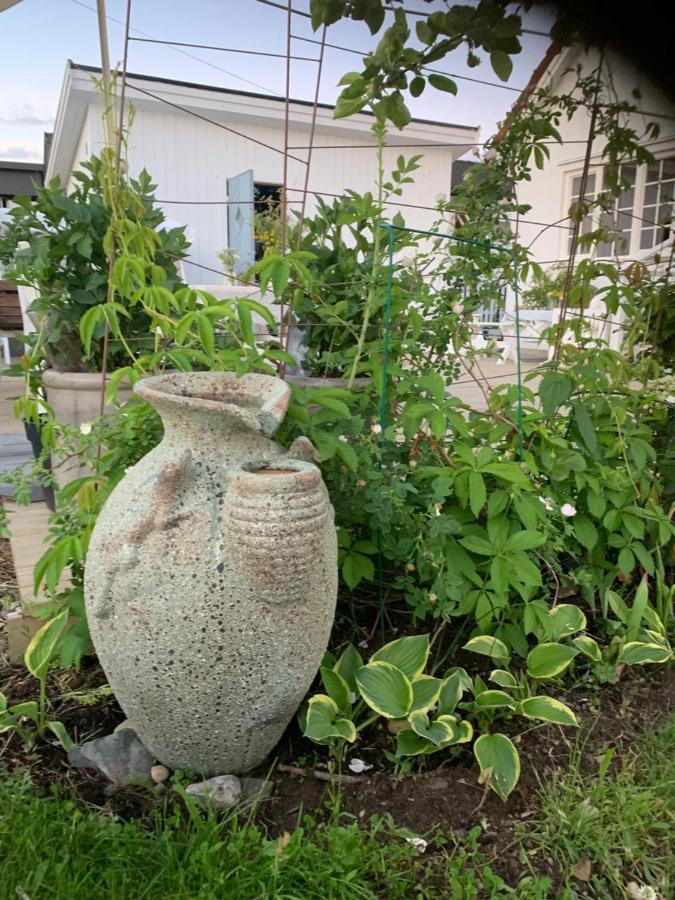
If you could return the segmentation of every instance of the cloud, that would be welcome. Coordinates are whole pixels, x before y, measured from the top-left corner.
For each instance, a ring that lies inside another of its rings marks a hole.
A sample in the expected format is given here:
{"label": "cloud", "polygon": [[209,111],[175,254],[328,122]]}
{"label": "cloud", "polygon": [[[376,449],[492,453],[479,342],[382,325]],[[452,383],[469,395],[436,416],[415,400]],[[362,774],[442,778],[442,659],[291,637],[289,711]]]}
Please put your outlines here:
{"label": "cloud", "polygon": [[42,150],[30,145],[9,145],[4,142],[0,142],[0,158],[4,161],[19,161],[42,162]]}
{"label": "cloud", "polygon": [[50,126],[53,122],[52,118],[41,116],[32,104],[26,103],[12,105],[9,109],[0,113],[0,123],[12,125],[23,125]]}

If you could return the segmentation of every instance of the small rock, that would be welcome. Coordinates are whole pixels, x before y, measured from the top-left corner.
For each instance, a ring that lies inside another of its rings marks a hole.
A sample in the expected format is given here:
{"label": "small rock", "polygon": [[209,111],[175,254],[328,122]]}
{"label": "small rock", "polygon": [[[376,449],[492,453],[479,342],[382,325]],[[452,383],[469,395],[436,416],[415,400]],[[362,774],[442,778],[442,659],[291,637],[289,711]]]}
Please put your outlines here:
{"label": "small rock", "polygon": [[448,779],[437,776],[433,776],[425,781],[426,787],[432,790],[447,790],[449,784]]}
{"label": "small rock", "polygon": [[149,778],[154,760],[132,729],[128,728],[72,748],[68,753],[69,763],[75,767],[97,769],[108,777],[112,782],[121,784],[138,779]]}
{"label": "small rock", "polygon": [[222,809],[229,809],[237,805],[242,795],[242,784],[236,776],[227,774],[213,777],[207,780],[189,785],[186,790],[187,795],[196,797],[206,804]]}
{"label": "small rock", "polygon": [[119,724],[115,727],[114,732],[115,733],[119,732],[126,729],[129,729],[137,732],[136,724],[133,720],[125,719]]}
{"label": "small rock", "polygon": [[241,789],[241,800],[244,802],[255,802],[264,800],[270,797],[272,790],[272,782],[266,779],[252,778],[245,777],[240,779]]}
{"label": "small rock", "polygon": [[170,772],[166,766],[159,764],[151,767],[150,774],[151,779],[157,784],[164,782],[169,778]]}

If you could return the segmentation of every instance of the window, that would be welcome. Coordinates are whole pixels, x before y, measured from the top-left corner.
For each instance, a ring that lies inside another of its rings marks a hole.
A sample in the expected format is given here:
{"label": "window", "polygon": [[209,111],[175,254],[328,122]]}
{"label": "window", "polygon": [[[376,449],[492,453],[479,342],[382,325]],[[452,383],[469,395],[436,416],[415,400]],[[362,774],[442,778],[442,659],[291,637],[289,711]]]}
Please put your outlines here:
{"label": "window", "polygon": [[255,257],[256,261],[262,258],[267,247],[278,245],[280,237],[280,222],[282,185],[273,184],[254,182],[254,217]]}
{"label": "window", "polygon": [[[620,195],[614,200],[612,208],[603,210],[595,206],[591,214],[582,221],[580,231],[581,236],[601,227],[605,232],[605,238],[596,245],[597,257],[629,256],[653,248],[667,239],[671,232],[675,190],[675,157],[668,157],[648,166],[629,164],[622,166],[620,175],[625,185]],[[603,167],[594,167],[589,172],[585,193],[586,198],[591,204],[602,191]],[[574,173],[569,180],[569,201],[567,208],[580,199],[581,174]],[[567,238],[567,250],[571,249],[571,231]],[[580,253],[589,252],[582,246]]]}
{"label": "window", "polygon": [[642,209],[642,216],[645,221],[641,222],[640,245],[641,250],[650,249],[666,240],[670,236],[673,207],[673,199],[675,188],[675,157],[659,160],[656,165],[647,167],[644,192],[644,201]]}

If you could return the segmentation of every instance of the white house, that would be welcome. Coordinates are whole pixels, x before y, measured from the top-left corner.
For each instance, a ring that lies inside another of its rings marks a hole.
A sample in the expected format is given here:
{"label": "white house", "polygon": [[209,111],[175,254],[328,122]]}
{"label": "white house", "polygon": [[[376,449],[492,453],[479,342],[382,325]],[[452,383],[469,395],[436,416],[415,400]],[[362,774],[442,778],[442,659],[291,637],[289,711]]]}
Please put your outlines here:
{"label": "white house", "polygon": [[[622,174],[631,184],[617,201],[612,219],[617,231],[615,239],[599,246],[596,252],[598,256],[622,260],[634,259],[668,239],[670,232],[668,225],[675,186],[675,107],[663,91],[650,82],[627,61],[606,50],[603,65],[603,81],[615,99],[637,107],[641,112],[626,114],[624,122],[642,136],[649,122],[658,122],[661,131],[657,138],[645,139],[644,144],[657,159],[654,165],[625,165]],[[524,219],[545,223],[559,222],[565,227],[542,230],[542,225],[521,225],[520,236],[525,245],[534,241],[532,248],[538,261],[545,263],[567,257],[570,239],[570,222],[567,218],[571,203],[578,198],[590,121],[590,109],[580,108],[568,122],[564,117],[559,128],[563,144],[549,144],[551,156],[543,170],[534,169],[531,181],[518,184],[518,199],[532,207]],[[583,75],[590,76],[599,64],[599,50],[576,45],[560,51],[553,45],[536,71],[529,86],[549,87],[557,96],[572,92],[576,79],[575,67],[580,66]],[[594,138],[586,197],[593,197],[602,190],[602,151],[605,144],[601,135]],[[600,225],[597,219],[583,222],[582,233]]]}
{"label": "white house", "polygon": [[[591,250],[596,258],[610,260],[623,268],[635,260],[654,266],[654,253],[673,242],[671,221],[675,191],[675,107],[665,94],[623,58],[611,51],[605,51],[603,65],[603,91],[614,100],[637,107],[639,111],[624,114],[624,123],[643,136],[649,122],[658,122],[660,129],[659,137],[645,138],[644,145],[657,160],[653,165],[624,164],[621,174],[630,184],[616,201],[610,214],[596,210],[580,225],[582,234],[601,227],[611,230],[611,237]],[[518,237],[521,243],[531,248],[535,260],[548,268],[568,259],[573,225],[569,217],[570,206],[579,196],[591,115],[589,108],[580,107],[571,119],[562,118],[559,127],[562,143],[548,143],[549,157],[542,170],[532,167],[531,180],[518,183],[518,201],[531,207],[520,221]],[[548,88],[556,95],[572,94],[577,77],[577,66],[583,76],[589,76],[597,69],[600,50],[575,45],[562,49],[553,43],[535,70],[525,91],[507,118],[504,129],[530,91],[537,87]],[[594,199],[603,189],[603,150],[606,140],[598,134],[593,141],[585,198]],[[621,315],[612,322],[598,326],[602,335],[618,348],[621,342]],[[543,311],[524,311],[524,318],[532,318],[532,331],[525,322],[523,335],[534,334],[548,323],[537,321],[547,316]],[[507,302],[507,321],[513,313],[513,296]],[[580,246],[576,259],[583,259],[589,251]],[[607,314],[604,305],[599,301],[603,318]]]}
{"label": "white house", "polygon": [[[167,217],[188,227],[193,245],[185,276],[193,284],[220,280],[207,269],[223,269],[215,254],[226,246],[238,250],[240,271],[253,261],[254,248],[252,226],[254,188],[277,189],[283,183],[285,99],[130,73],[127,80],[127,97],[135,109],[127,156],[132,176],[145,167],[158,186],[156,195]],[[398,154],[422,153],[421,168],[392,209],[399,207],[408,225],[422,229],[433,223],[438,195],[449,196],[453,161],[479,140],[479,128],[413,119],[404,132],[392,131],[385,154],[385,172],[393,168]],[[371,115],[357,114],[346,120],[333,120],[331,106],[318,105],[306,211],[311,214],[316,193],[328,200],[350,188],[361,193],[374,188],[376,164]],[[101,102],[92,80],[101,70],[68,62],[63,83],[45,179],[59,175],[66,185],[79,163],[103,148]],[[299,210],[304,186],[313,111],[313,103],[293,100],[289,105],[288,163],[287,180],[289,208]]]}

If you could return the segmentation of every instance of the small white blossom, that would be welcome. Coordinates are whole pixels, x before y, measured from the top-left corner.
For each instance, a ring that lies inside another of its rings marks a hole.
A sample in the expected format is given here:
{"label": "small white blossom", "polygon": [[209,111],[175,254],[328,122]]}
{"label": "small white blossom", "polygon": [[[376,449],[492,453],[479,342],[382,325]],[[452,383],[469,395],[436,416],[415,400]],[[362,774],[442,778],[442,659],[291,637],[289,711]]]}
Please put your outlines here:
{"label": "small white blossom", "polygon": [[666,402],[668,403],[675,404],[675,395],[666,395]]}
{"label": "small white blossom", "polygon": [[439,503],[434,504],[435,513],[436,517],[438,517],[442,515],[443,504]]}
{"label": "small white blossom", "polygon": [[458,314],[458,315],[463,313],[464,311],[464,304],[461,302],[455,302],[452,306],[452,312]]}
{"label": "small white blossom", "polygon": [[404,429],[401,427],[397,427],[395,430],[395,437],[394,439],[396,444],[401,444],[405,443],[406,439]]}
{"label": "small white blossom", "polygon": [[551,498],[539,496],[538,498],[543,505],[545,506],[546,510],[550,511],[554,508],[554,504]]}
{"label": "small white blossom", "polygon": [[420,854],[424,853],[427,849],[428,843],[426,840],[420,837],[407,837],[406,841],[416,848]]}
{"label": "small white blossom", "polygon": [[340,441],[346,443],[348,443],[349,439],[346,435],[340,435],[339,438]]}
{"label": "small white blossom", "polygon": [[356,774],[360,774],[372,768],[372,766],[367,764],[362,760],[358,758],[352,758],[349,762],[348,766],[351,771]]}
{"label": "small white blossom", "polygon": [[576,508],[572,504],[566,503],[561,506],[560,512],[561,512],[563,516],[570,518],[575,516],[577,512]]}
{"label": "small white blossom", "polygon": [[363,649],[367,649],[368,647],[368,642],[365,640],[363,640],[358,643],[358,646]]}
{"label": "small white blossom", "polygon": [[92,422],[84,422],[80,424],[80,431],[82,435],[87,435],[91,433],[92,429]]}
{"label": "small white blossom", "polygon": [[376,423],[371,426],[371,431],[375,434],[381,434],[382,430],[382,426],[378,423]]}

